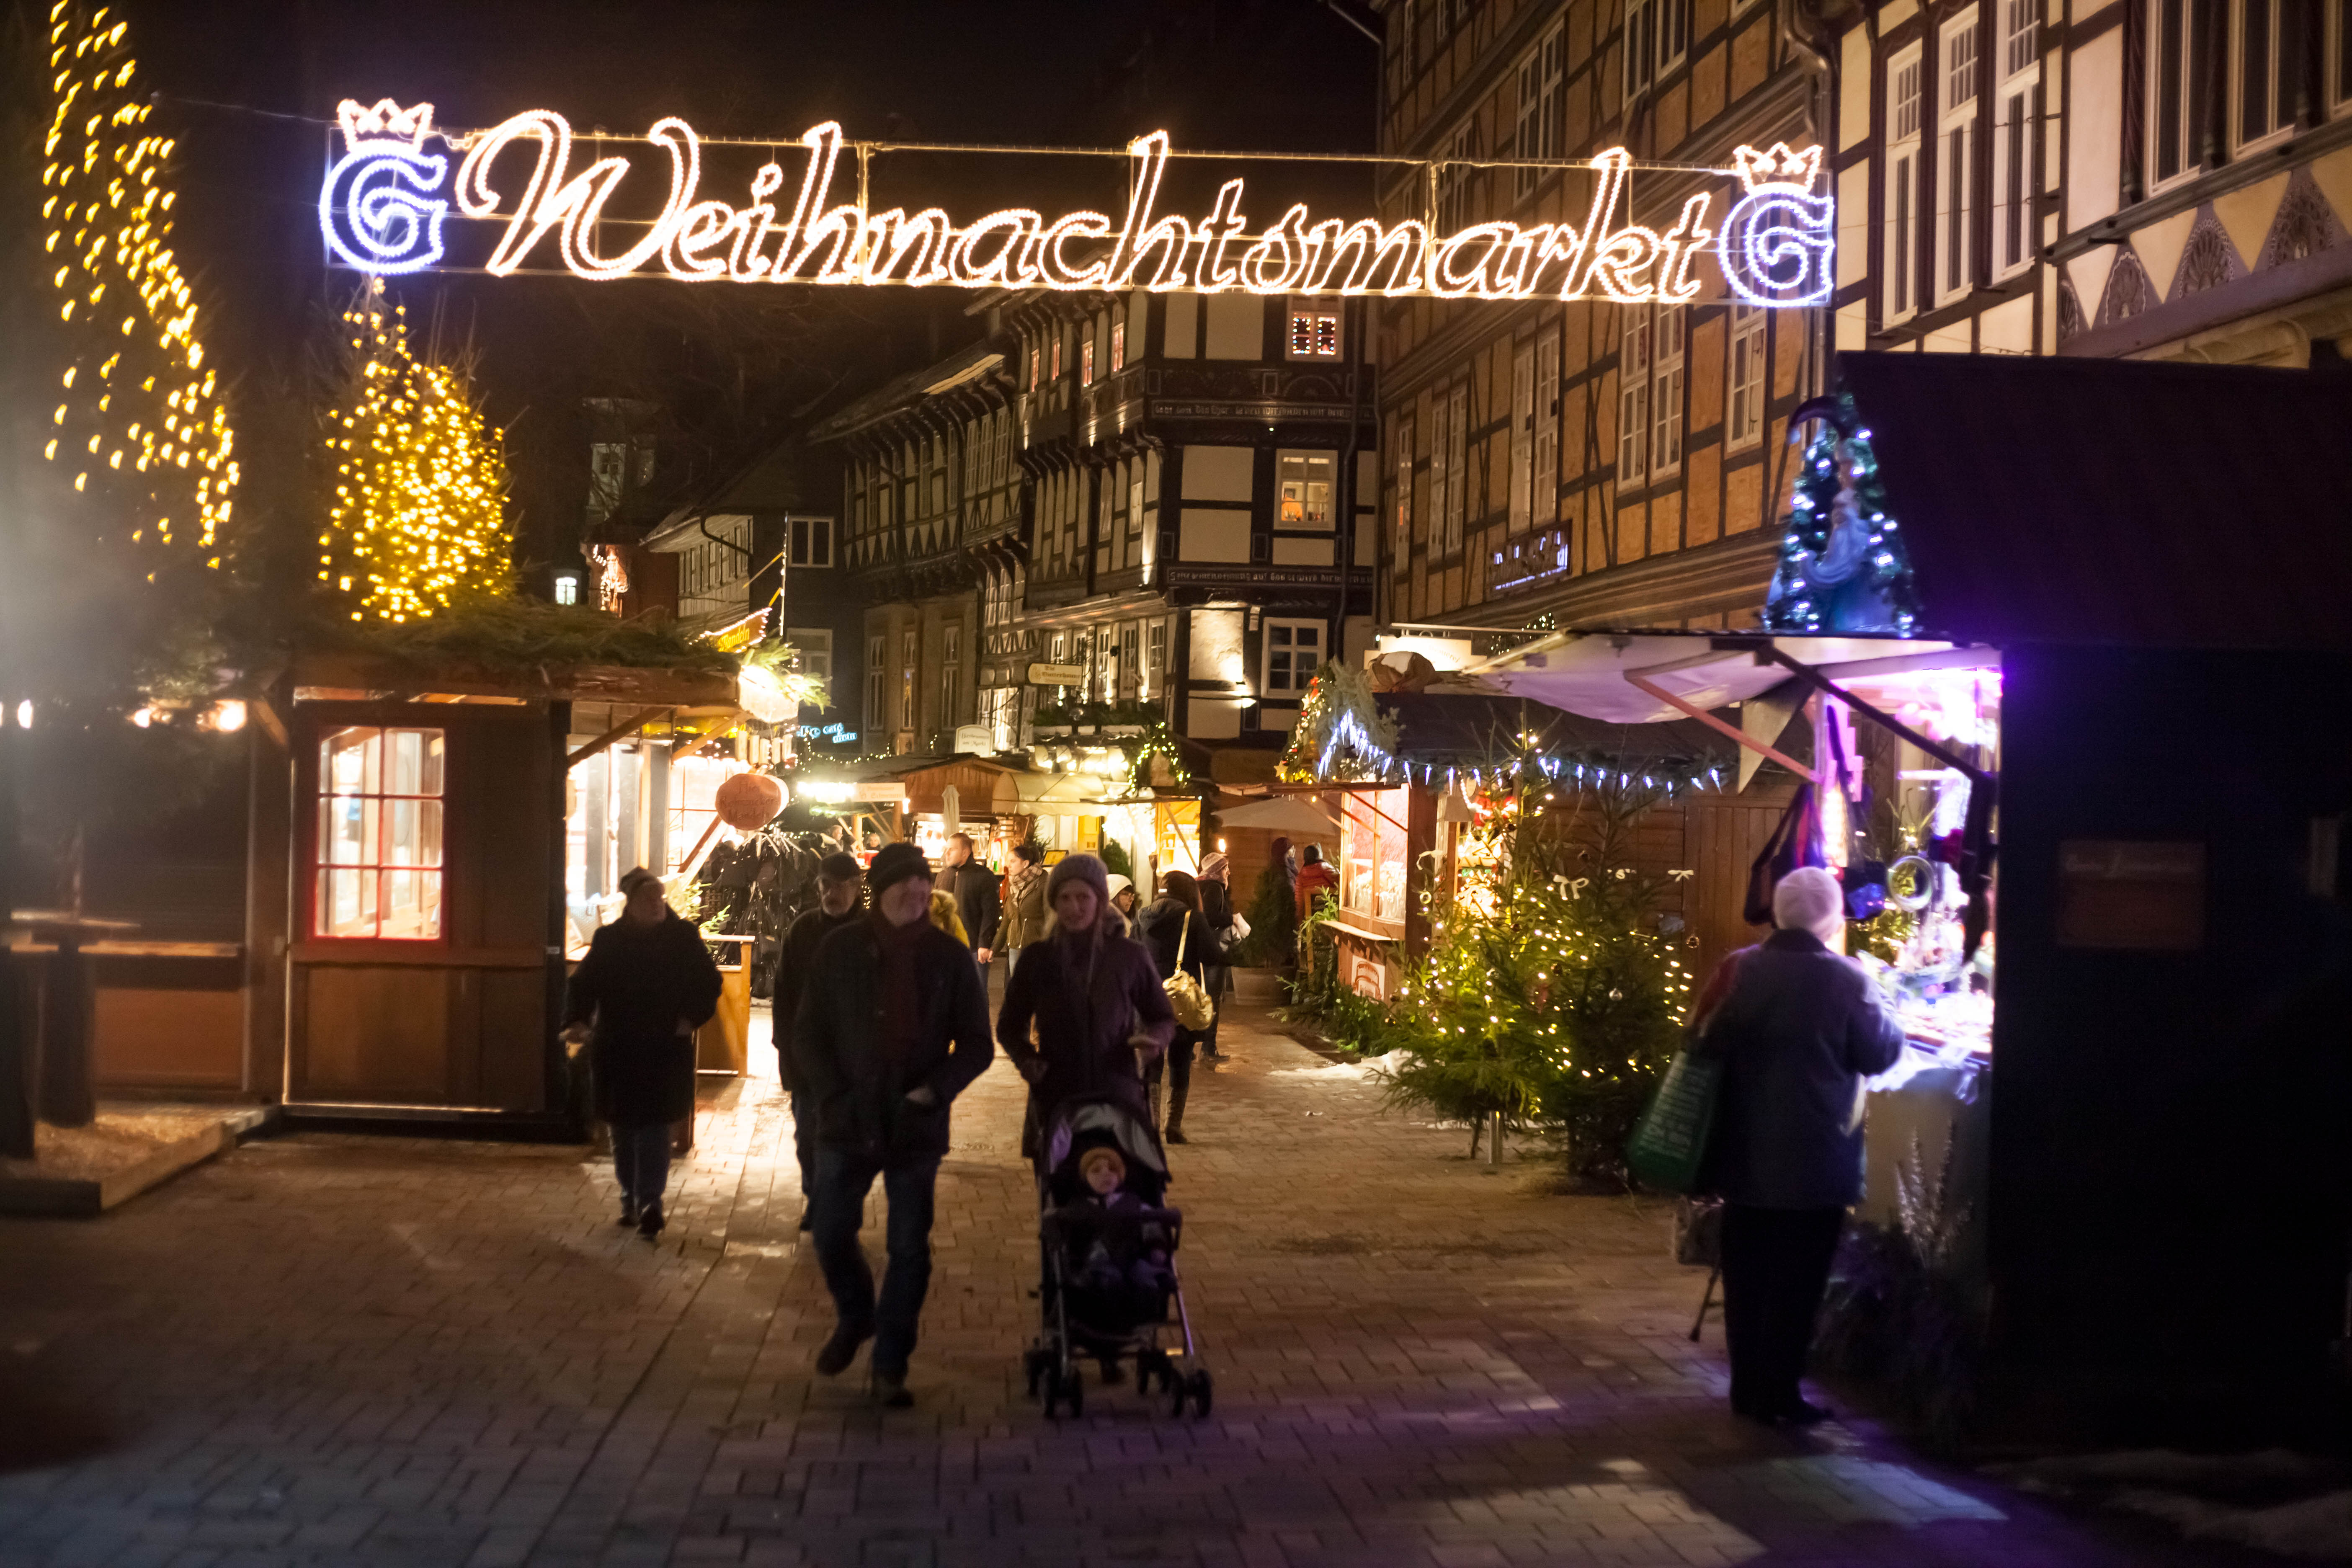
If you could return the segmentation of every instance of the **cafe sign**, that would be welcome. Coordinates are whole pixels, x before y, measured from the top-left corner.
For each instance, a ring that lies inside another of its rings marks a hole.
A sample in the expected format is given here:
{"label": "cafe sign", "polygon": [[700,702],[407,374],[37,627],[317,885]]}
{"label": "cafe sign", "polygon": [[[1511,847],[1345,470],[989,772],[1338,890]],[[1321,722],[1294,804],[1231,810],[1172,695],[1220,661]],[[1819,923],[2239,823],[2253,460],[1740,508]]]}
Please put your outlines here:
{"label": "cafe sign", "polygon": [[848,142],[838,121],[803,132],[792,172],[771,156],[738,192],[706,186],[703,142],[683,119],[663,117],[637,142],[577,136],[561,114],[531,110],[478,132],[436,129],[429,102],[403,107],[387,98],[369,107],[347,99],[339,109],[341,150],[328,167],[318,199],[321,233],[331,262],[380,276],[447,267],[451,221],[485,226],[495,237],[480,268],[499,277],[551,267],[591,281],[654,275],[683,281],[1222,293],[1683,302],[1703,292],[1693,268],[1710,257],[1731,292],[1759,307],[1819,306],[1833,289],[1834,202],[1816,194],[1822,150],[1738,147],[1732,169],[1661,171],[1724,182],[1729,189],[1692,191],[1664,231],[1630,220],[1630,182],[1638,170],[1622,147],[1571,166],[1590,173],[1590,201],[1579,222],[1480,222],[1444,234],[1434,222],[1438,164],[1428,165],[1426,216],[1396,220],[1325,218],[1295,203],[1266,226],[1246,214],[1244,180],[1225,180],[1205,214],[1162,211],[1160,185],[1173,154],[1164,131],[1129,143],[1123,213],[1010,208],[961,219],[937,206],[874,208],[867,191],[870,157],[886,144]]}

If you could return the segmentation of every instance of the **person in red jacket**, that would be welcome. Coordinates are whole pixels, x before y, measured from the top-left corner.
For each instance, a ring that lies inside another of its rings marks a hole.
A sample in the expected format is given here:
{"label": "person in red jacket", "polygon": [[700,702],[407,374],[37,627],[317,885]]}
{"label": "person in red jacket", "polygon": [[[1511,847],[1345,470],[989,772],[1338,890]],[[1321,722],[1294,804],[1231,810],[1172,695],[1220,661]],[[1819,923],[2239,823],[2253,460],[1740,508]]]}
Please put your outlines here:
{"label": "person in red jacket", "polygon": [[1302,849],[1302,866],[1296,883],[1296,897],[1298,918],[1303,922],[1315,912],[1319,898],[1327,892],[1335,892],[1339,882],[1338,875],[1322,860],[1320,847],[1311,844]]}

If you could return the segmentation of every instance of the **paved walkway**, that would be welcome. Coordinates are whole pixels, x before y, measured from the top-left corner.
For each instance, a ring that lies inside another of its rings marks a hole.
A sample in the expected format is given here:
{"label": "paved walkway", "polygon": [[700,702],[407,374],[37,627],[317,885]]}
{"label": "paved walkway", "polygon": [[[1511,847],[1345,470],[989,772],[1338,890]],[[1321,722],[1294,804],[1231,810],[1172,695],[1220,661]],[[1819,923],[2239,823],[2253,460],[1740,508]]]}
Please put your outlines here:
{"label": "paved walkway", "polygon": [[1585,1564],[2142,1563],[2200,1561],[2152,1534],[2113,1535],[1912,1459],[1864,1427],[1792,1439],[1743,1426],[1724,1413],[1719,1331],[1685,1339],[1702,1278],[1666,1260],[1664,1210],[1648,1202],[1552,1196],[1536,1159],[1492,1173],[1463,1158],[1465,1135],[1385,1114],[1361,1075],[1234,1020],[1231,1067],[1196,1080],[1192,1147],[1175,1151],[1190,1300],[1217,1384],[1212,1419],[1172,1421],[1124,1390],[1094,1392],[1083,1421],[1049,1424],[1023,1395],[1017,1353],[1034,1326],[1034,1215],[1016,1146],[1022,1088],[1001,1060],[957,1109],[957,1148],[941,1173],[936,1277],[908,1412],[880,1414],[809,1369],[830,1313],[795,1225],[800,1205],[786,1116],[771,1079],[732,1084],[712,1103],[658,1247],[617,1228],[612,1179],[573,1150],[305,1134],[251,1144],[97,1223],[0,1221],[0,1564]]}

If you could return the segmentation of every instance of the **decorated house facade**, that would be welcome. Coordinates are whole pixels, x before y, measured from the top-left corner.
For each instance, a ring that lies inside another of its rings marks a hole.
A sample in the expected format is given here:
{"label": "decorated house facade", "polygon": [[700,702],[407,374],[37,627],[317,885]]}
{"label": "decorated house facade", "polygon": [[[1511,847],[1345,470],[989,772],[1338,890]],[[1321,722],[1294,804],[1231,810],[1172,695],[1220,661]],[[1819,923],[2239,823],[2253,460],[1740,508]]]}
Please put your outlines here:
{"label": "decorated house facade", "polygon": [[[1792,411],[1823,382],[1821,310],[1761,308],[1730,290],[1710,260],[1691,272],[1696,296],[1683,303],[1536,297],[1515,302],[1422,297],[1376,305],[1381,359],[1382,622],[1523,626],[1547,616],[1561,625],[1747,624],[1772,568],[1775,461]],[[1797,13],[1752,0],[1525,0],[1519,5],[1398,0],[1384,8],[1381,150],[1398,158],[1441,162],[1382,174],[1381,207],[1388,222],[1429,214],[1440,232],[1475,223],[1575,223],[1586,215],[1595,179],[1585,168],[1541,167],[1625,148],[1633,163],[1621,216],[1663,233],[1710,169],[1729,167],[1741,146],[1808,148],[1824,140],[1829,86],[1816,42],[1792,26]]]}
{"label": "decorated house facade", "polygon": [[1370,637],[1376,526],[1372,374],[1360,342],[1361,307],[1337,299],[1137,291],[1123,296],[1038,292],[1008,300],[1022,462],[1034,490],[1024,597],[992,649],[1002,710],[1034,731],[1041,707],[1055,720],[1074,705],[1099,704],[1144,722],[1164,720],[1178,740],[1203,751],[1216,777],[1268,777],[1318,666],[1332,657],[1360,658]]}

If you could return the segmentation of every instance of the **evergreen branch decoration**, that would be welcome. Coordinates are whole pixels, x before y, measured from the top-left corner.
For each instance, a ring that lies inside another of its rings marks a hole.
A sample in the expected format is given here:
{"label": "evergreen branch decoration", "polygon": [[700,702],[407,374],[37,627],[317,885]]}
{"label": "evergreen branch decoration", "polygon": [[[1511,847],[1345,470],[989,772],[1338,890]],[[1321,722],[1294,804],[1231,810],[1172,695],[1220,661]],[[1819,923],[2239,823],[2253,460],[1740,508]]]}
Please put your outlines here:
{"label": "evergreen branch decoration", "polygon": [[1334,660],[1324,664],[1310,682],[1289,742],[1277,766],[1278,777],[1292,783],[1383,778],[1392,770],[1399,731],[1394,721],[1379,713],[1366,676]]}

